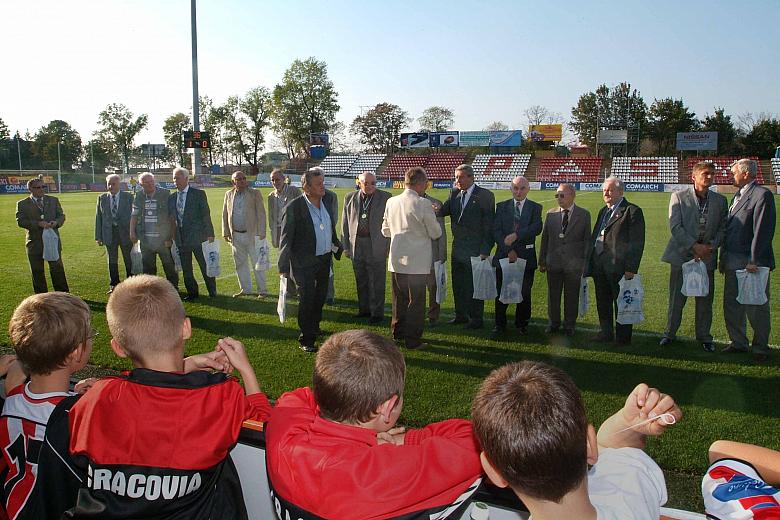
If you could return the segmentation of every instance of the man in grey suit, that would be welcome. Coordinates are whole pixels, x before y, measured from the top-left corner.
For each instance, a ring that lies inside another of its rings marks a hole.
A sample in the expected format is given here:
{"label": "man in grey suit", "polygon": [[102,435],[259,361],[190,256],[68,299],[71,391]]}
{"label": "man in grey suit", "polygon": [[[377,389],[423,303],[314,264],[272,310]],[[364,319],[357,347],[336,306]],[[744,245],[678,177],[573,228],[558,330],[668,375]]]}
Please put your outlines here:
{"label": "man in grey suit", "polygon": [[728,211],[725,235],[721,248],[720,270],[725,274],[724,301],[723,305],[726,326],[731,342],[723,351],[731,353],[747,351],[746,315],[754,331],[752,346],[755,363],[765,363],[768,358],[768,344],[770,329],[770,312],[769,301],[770,285],[768,279],[766,288],[767,302],[762,305],[742,305],[737,301],[738,289],[736,270],[743,269],[753,274],[760,267],[768,267],[771,271],[776,266],[772,246],[776,222],[776,211],[773,193],[756,183],[757,162],[742,158],[731,167],[735,186],[739,188]]}
{"label": "man in grey suit", "polygon": [[[441,307],[437,300],[437,281],[434,269],[434,264],[438,261],[444,263],[447,261],[447,239],[446,228],[444,218],[437,216],[437,222],[439,223],[442,233],[440,237],[431,241],[432,247],[432,261],[431,272],[427,278],[428,302],[428,308],[427,315],[430,326],[435,326],[439,319]],[[421,196],[429,201],[433,207],[441,207],[442,202],[426,193]]]}
{"label": "man in grey suit", "polygon": [[114,289],[120,282],[118,263],[118,255],[120,248],[121,250],[127,278],[132,275],[132,267],[131,256],[132,242],[130,238],[130,224],[132,208],[132,194],[120,191],[120,177],[116,173],[106,176],[107,192],[100,195],[97,200],[95,223],[95,239],[98,246],[105,246],[107,251],[109,275],[110,279],[108,294],[112,293]]}
{"label": "man in grey suit", "polygon": [[559,207],[551,209],[546,214],[539,255],[539,271],[547,273],[548,291],[548,314],[549,322],[546,333],[556,333],[561,327],[561,292],[564,296],[564,308],[563,333],[568,336],[573,335],[577,317],[581,284],[591,227],[590,212],[575,205],[576,189],[570,184],[563,183],[557,188],[556,197]]}
{"label": "man in grey suit", "polygon": [[293,200],[301,195],[301,189],[286,183],[286,178],[281,169],[276,168],[271,172],[271,181],[274,189],[268,194],[268,209],[269,223],[271,234],[271,243],[273,247],[279,248],[279,244],[282,222],[286,206]]}
{"label": "man in grey suit", "polygon": [[[325,190],[325,194],[322,199],[327,209],[334,220],[334,225],[338,228],[339,209],[338,204],[338,195],[333,191],[326,188]],[[333,272],[331,272],[328,282],[328,288],[326,298],[326,303],[332,306],[335,302],[335,290],[334,279],[335,277]],[[319,167],[315,167],[310,170],[317,170],[324,173],[323,169]]]}
{"label": "man in grey suit", "polygon": [[382,235],[382,224],[386,203],[392,194],[376,188],[376,176],[369,172],[363,172],[358,177],[359,190],[349,193],[345,198],[342,219],[342,244],[345,256],[351,259],[355,276],[358,300],[358,311],[357,318],[369,318],[370,323],[380,323],[384,317],[387,255],[389,251],[390,239]]}
{"label": "man in grey suit", "polygon": [[472,165],[462,164],[455,169],[455,185],[448,198],[436,213],[440,217],[450,216],[453,239],[451,258],[452,285],[455,307],[455,316],[449,323],[454,324],[465,323],[467,328],[478,329],[483,327],[484,301],[473,298],[473,280],[471,262],[471,257],[478,256],[483,259],[489,256],[493,246],[492,228],[495,211],[495,198],[492,192],[476,185]]}
{"label": "man in grey suit", "polygon": [[673,342],[682,319],[682,311],[687,299],[681,292],[683,280],[682,264],[695,259],[706,264],[709,282],[709,291],[707,296],[695,298],[696,305],[695,316],[696,338],[707,352],[714,352],[713,338],[710,332],[712,320],[712,307],[714,291],[714,271],[717,265],[717,251],[723,237],[727,212],[727,202],[724,196],[709,190],[716,172],[712,163],[700,162],[694,166],[692,174],[693,186],[684,190],[672,193],[669,206],[669,227],[672,235],[661,260],[670,264],[668,316],[664,335],[659,344],[665,347]]}

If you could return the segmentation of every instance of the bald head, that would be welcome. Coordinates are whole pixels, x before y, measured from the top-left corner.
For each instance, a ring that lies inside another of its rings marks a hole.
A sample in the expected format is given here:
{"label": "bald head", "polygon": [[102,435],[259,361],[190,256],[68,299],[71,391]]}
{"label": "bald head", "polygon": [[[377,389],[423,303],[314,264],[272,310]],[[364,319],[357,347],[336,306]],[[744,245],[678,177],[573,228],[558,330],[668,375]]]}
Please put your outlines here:
{"label": "bald head", "polygon": [[518,201],[522,201],[526,198],[528,194],[530,189],[530,185],[528,181],[525,177],[521,176],[517,176],[512,180],[511,189],[514,200]]}

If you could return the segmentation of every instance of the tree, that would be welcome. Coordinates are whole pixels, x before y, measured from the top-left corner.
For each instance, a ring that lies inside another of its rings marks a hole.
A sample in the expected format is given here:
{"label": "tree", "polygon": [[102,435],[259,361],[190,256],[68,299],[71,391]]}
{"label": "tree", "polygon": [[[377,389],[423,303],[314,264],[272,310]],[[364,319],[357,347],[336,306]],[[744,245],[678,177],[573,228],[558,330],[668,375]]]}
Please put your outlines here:
{"label": "tree", "polygon": [[223,107],[225,119],[225,127],[227,131],[227,143],[230,150],[242,160],[250,164],[255,172],[259,169],[258,163],[259,153],[264,143],[264,132],[270,123],[271,101],[271,93],[266,87],[257,87],[252,89],[242,98],[231,96]]}
{"label": "tree", "polygon": [[442,132],[451,128],[454,124],[454,112],[448,108],[440,106],[433,106],[424,110],[422,114],[417,120],[420,126],[420,131]]}
{"label": "tree", "polygon": [[10,139],[10,135],[8,127],[2,118],[0,118],[0,140],[6,140]]}
{"label": "tree", "polygon": [[718,153],[722,155],[739,155],[740,147],[738,140],[739,135],[729,115],[725,115],[725,111],[722,107],[716,109],[714,114],[706,116],[701,122],[701,130],[709,132],[718,132]]}
{"label": "tree", "polygon": [[493,121],[484,128],[484,131],[505,131],[509,130],[509,126],[502,121]]}
{"label": "tree", "polygon": [[361,143],[367,146],[369,151],[379,153],[392,153],[397,149],[400,142],[401,129],[407,126],[411,121],[407,113],[397,105],[385,102],[376,105],[363,115],[356,117],[350,126],[351,131],[358,136]]}
{"label": "tree", "polygon": [[272,113],[273,129],[284,143],[290,156],[308,156],[309,152],[308,145],[310,134],[327,132],[336,120],[336,115],[340,108],[337,102],[338,96],[327,74],[327,63],[311,57],[303,61],[295,60],[285,72],[282,82],[274,87],[273,94],[273,109]]}
{"label": "tree", "polygon": [[185,165],[185,151],[183,147],[183,142],[182,135],[185,130],[192,127],[190,117],[186,114],[180,112],[170,115],[165,121],[163,127],[164,137],[166,145],[165,160],[173,162],[181,166]]}
{"label": "tree", "polygon": [[94,166],[96,171],[105,171],[106,167],[118,165],[116,161],[117,157],[111,153],[111,149],[110,145],[97,138],[96,137],[84,144],[84,164],[91,169],[94,159]]}
{"label": "tree", "polygon": [[744,142],[745,154],[753,156],[757,156],[760,158],[769,158],[774,157],[776,147],[780,145],[780,120],[776,118],[765,118],[756,122],[749,133],[745,137]]}
{"label": "tree", "polygon": [[134,149],[133,141],[139,132],[148,125],[148,116],[143,114],[134,119],[133,114],[123,104],[115,103],[109,105],[99,114],[98,123],[100,127],[96,134],[100,139],[108,145],[111,152],[121,158],[126,172],[129,172],[130,157]]}
{"label": "tree", "polygon": [[569,125],[583,143],[591,147],[595,147],[598,129],[628,129],[629,137],[638,150],[638,146],[642,130],[646,123],[647,106],[638,90],[632,89],[629,83],[623,82],[612,88],[602,85],[593,92],[589,92],[581,95],[576,106],[572,108],[572,117]]}
{"label": "tree", "polygon": [[9,168],[11,161],[11,151],[13,142],[10,138],[9,130],[5,122],[0,117],[0,168]]}
{"label": "tree", "polygon": [[77,164],[82,154],[81,139],[79,134],[67,122],[60,120],[53,120],[37,131],[34,137],[32,148],[34,158],[33,165],[48,169],[57,169],[61,163],[64,170],[73,170],[73,164]]}
{"label": "tree", "polygon": [[561,114],[549,110],[545,107],[540,105],[533,105],[525,110],[523,113],[526,119],[527,124],[530,125],[555,124],[564,122]]}
{"label": "tree", "polygon": [[211,140],[211,145],[207,152],[203,154],[202,158],[209,168],[219,161],[220,157],[223,159],[223,163],[227,163],[227,149],[225,139],[223,134],[225,125],[225,120],[223,107],[214,105],[213,101],[207,96],[201,96],[199,100],[199,107],[201,127],[202,130],[209,132]]}
{"label": "tree", "polygon": [[689,132],[698,130],[699,122],[694,115],[684,103],[682,99],[665,98],[660,100],[656,99],[651,106],[648,115],[648,136],[656,143],[657,155],[675,154],[676,132]]}

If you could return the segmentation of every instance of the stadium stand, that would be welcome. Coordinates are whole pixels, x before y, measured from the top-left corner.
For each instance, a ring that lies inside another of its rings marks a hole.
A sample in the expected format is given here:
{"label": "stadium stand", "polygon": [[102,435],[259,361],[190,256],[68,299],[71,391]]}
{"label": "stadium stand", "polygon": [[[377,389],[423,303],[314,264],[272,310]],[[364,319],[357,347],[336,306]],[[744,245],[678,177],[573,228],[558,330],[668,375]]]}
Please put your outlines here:
{"label": "stadium stand", "polygon": [[[738,157],[722,156],[720,157],[691,157],[687,159],[684,182],[689,182],[693,166],[700,161],[710,162],[715,165],[715,184],[727,185],[733,183],[733,177],[730,170],[731,164],[744,157]],[[757,157],[746,157],[749,159],[755,160],[758,165],[758,173],[757,177],[759,184],[765,184],[762,173],[761,163]]]}
{"label": "stadium stand", "polygon": [[424,156],[394,155],[391,159],[384,171],[382,177],[394,180],[402,180],[405,172],[409,168],[416,166],[424,166],[428,158]]}
{"label": "stadium stand", "polygon": [[600,179],[600,170],[602,163],[602,158],[598,157],[546,157],[541,159],[536,179],[540,181],[583,182],[598,182]]}
{"label": "stadium stand", "polygon": [[357,160],[350,166],[346,173],[346,176],[351,177],[356,177],[363,172],[368,172],[376,174],[379,167],[386,158],[386,154],[365,154],[359,156]]}
{"label": "stadium stand", "polygon": [[466,159],[466,153],[437,153],[429,156],[427,161],[424,166],[429,179],[434,180],[449,180],[454,178],[454,171],[456,167],[464,163]]}
{"label": "stadium stand", "polygon": [[625,181],[638,182],[673,183],[678,183],[679,178],[678,161],[677,157],[616,157],[612,159],[611,175]]}
{"label": "stadium stand", "polygon": [[480,154],[475,157],[472,164],[477,182],[484,181],[510,181],[517,176],[525,176],[531,158],[531,154]]}
{"label": "stadium stand", "polygon": [[352,165],[358,158],[358,155],[329,155],[318,165],[323,169],[326,176],[344,176]]}
{"label": "stadium stand", "polygon": [[777,185],[780,185],[780,158],[771,158],[771,167],[774,178]]}

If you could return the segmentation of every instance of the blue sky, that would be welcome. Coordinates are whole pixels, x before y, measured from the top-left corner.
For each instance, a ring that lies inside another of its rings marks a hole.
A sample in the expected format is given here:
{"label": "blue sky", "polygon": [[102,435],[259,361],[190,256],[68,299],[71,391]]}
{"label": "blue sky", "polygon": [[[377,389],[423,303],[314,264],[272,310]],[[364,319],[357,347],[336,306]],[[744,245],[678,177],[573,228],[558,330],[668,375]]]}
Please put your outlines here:
{"label": "blue sky", "polygon": [[[630,1],[548,2],[504,1],[394,2],[199,0],[198,9],[200,92],[220,102],[260,84],[272,88],[293,60],[312,56],[325,61],[340,98],[339,120],[349,124],[363,106],[385,101],[398,104],[414,118],[430,105],[444,105],[454,110],[457,130],[478,130],[497,119],[517,128],[525,128],[524,109],[539,104],[568,118],[581,93],[627,80],[640,90],[649,106],[654,98],[681,97],[701,117],[722,105],[729,114],[780,112],[780,39],[777,28],[780,17],[780,1]],[[190,110],[191,92],[189,0],[70,0],[3,3],[0,27],[5,49],[0,94],[0,116],[12,130],[33,132],[53,118],[69,121],[86,140],[96,127],[97,114],[109,103],[122,102],[134,112],[149,114],[149,126],[138,142],[162,142],[162,122],[171,113]]]}

